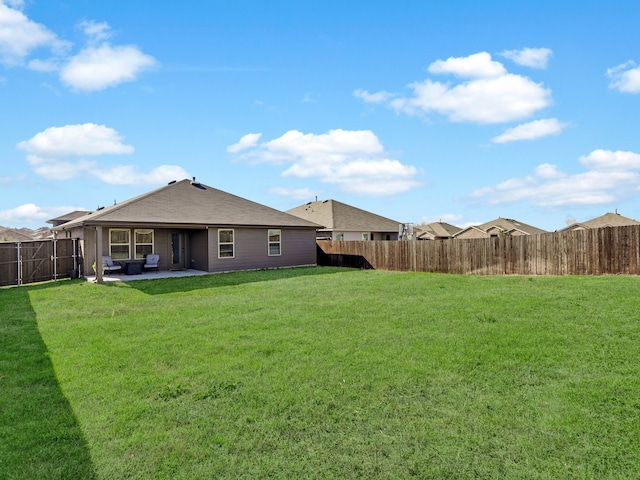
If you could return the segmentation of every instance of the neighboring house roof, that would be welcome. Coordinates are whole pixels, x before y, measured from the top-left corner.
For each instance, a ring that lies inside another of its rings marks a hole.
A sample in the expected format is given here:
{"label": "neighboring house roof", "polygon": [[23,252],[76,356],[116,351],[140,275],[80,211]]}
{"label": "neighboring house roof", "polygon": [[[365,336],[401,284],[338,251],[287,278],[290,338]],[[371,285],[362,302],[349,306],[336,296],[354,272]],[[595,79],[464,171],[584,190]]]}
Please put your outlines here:
{"label": "neighboring house roof", "polygon": [[59,230],[82,226],[101,225],[143,225],[189,227],[220,225],[225,226],[258,226],[291,227],[317,229],[322,226],[303,219],[196,182],[187,179],[176,182],[172,182],[167,185],[112,206],[106,207],[53,228]]}
{"label": "neighboring house roof", "polygon": [[460,238],[458,237],[467,238],[485,238],[490,236],[490,234],[476,226],[469,226],[452,235],[452,238]]}
{"label": "neighboring house roof", "polygon": [[15,229],[7,227],[0,227],[0,242],[17,242],[30,241],[35,239],[27,234],[22,233]]}
{"label": "neighboring house roof", "polygon": [[500,218],[475,226],[468,227],[460,231],[453,235],[455,238],[467,236],[467,233],[473,231],[473,236],[477,237],[479,232],[484,233],[484,236],[490,236],[493,232],[498,232],[515,235],[533,235],[537,234],[548,233],[547,231],[538,228],[513,219],[504,218]]}
{"label": "neighboring house roof", "polygon": [[324,225],[324,230],[337,231],[389,232],[397,232],[399,227],[400,222],[345,204],[335,200],[326,200],[307,203],[286,211],[287,213],[312,222]]}
{"label": "neighboring house roof", "polygon": [[640,222],[630,218],[622,216],[616,212],[614,213],[609,212],[601,216],[582,222],[572,224],[560,230],[561,231],[589,229],[600,228],[614,226],[639,225]]}
{"label": "neighboring house roof", "polygon": [[420,226],[419,229],[422,232],[418,236],[419,239],[440,239],[451,238],[455,234],[462,230],[461,228],[444,222],[434,222],[429,224]]}
{"label": "neighboring house roof", "polygon": [[63,224],[81,217],[93,212],[88,211],[83,211],[77,210],[79,211],[74,211],[58,217],[46,221],[55,226]]}

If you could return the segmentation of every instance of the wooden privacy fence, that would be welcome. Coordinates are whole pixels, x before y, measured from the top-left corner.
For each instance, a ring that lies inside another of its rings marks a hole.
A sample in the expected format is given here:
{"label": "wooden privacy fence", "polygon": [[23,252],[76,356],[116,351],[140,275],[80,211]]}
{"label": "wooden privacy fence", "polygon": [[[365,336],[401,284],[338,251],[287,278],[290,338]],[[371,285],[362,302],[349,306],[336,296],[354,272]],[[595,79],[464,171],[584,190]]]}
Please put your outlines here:
{"label": "wooden privacy fence", "polygon": [[78,250],[77,239],[60,239],[37,241],[0,243],[0,286],[16,285],[63,278],[77,275],[78,269]]}
{"label": "wooden privacy fence", "polygon": [[551,233],[538,235],[510,236],[481,239],[459,239],[428,241],[338,241],[318,240],[318,265],[344,266],[385,270],[433,272],[465,274],[500,275],[573,275],[640,274],[640,225],[614,227]]}

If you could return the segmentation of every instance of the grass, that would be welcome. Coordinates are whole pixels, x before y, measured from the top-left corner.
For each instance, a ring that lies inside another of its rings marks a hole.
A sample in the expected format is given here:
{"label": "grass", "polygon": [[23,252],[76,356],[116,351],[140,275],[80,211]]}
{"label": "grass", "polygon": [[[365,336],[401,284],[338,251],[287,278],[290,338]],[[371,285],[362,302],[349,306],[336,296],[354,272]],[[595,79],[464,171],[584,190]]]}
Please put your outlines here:
{"label": "grass", "polygon": [[306,268],[98,285],[75,280],[0,290],[0,478],[168,478],[506,478],[510,479],[637,478],[640,452],[640,278],[627,276],[595,277],[485,277],[318,268]]}

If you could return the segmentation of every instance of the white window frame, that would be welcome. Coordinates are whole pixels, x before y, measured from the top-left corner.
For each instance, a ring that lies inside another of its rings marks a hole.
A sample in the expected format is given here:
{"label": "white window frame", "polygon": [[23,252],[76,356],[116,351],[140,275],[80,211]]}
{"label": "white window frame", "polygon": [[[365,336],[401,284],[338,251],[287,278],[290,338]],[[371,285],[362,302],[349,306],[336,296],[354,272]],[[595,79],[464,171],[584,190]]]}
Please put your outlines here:
{"label": "white window frame", "polygon": [[[138,246],[151,246],[151,250],[148,254],[154,253],[154,249],[155,233],[153,229],[135,229],[133,234],[134,246],[134,256],[136,260],[141,260],[145,258],[146,254],[138,255]],[[151,233],[151,243],[143,242],[138,243],[137,238],[138,232],[145,234]]]}
{"label": "white window frame", "polygon": [[[235,238],[234,229],[224,228],[219,228],[218,231],[218,259],[224,259],[235,258]],[[231,232],[231,242],[224,242],[220,241],[222,232]],[[231,255],[222,255],[221,248],[223,245],[226,246],[231,245]]]}
{"label": "white window frame", "polygon": [[343,241],[344,239],[344,234],[345,233],[339,232],[335,234],[335,237],[336,241]]}
{"label": "white window frame", "polygon": [[[131,230],[123,228],[110,228],[109,231],[109,254],[113,260],[131,260]],[[127,243],[116,243],[112,242],[112,232],[127,232]],[[126,245],[127,249],[127,257],[121,257],[120,252],[114,255],[113,248],[115,246],[121,247]]]}
{"label": "white window frame", "polygon": [[[268,256],[280,256],[282,248],[281,243],[282,245],[282,233],[281,229],[268,229],[268,239],[267,237],[268,243]],[[273,254],[271,250],[272,246],[277,246],[278,252]],[[277,241],[272,241],[271,236],[277,235],[278,239]]]}
{"label": "white window frame", "polygon": [[362,232],[362,240],[364,241],[368,241],[369,239],[369,233],[364,232],[363,234]]}

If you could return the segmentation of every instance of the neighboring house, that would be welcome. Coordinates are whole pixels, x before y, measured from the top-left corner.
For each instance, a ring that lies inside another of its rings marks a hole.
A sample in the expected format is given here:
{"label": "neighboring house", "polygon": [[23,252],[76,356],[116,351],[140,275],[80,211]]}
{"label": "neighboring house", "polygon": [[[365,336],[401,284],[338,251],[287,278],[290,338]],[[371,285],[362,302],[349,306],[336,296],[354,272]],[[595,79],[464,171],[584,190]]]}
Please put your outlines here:
{"label": "neighboring house", "polygon": [[487,238],[505,236],[535,235],[549,232],[516,220],[504,218],[499,218],[480,225],[468,227],[453,235],[453,238],[458,239],[481,238]]}
{"label": "neighboring house", "polygon": [[51,224],[55,227],[89,214],[93,212],[87,211],[74,211],[47,221],[47,223]]}
{"label": "neighboring house", "polygon": [[7,227],[0,227],[0,242],[19,242],[30,241],[34,240],[34,238],[15,229]]}
{"label": "neighboring house", "polygon": [[[142,262],[147,254],[160,254],[159,270],[191,268],[211,272],[217,272],[312,265],[316,265],[316,230],[322,226],[294,216],[190,180],[181,180],[115,205],[103,208],[54,227],[54,233],[59,237],[79,238],[84,260],[85,272],[89,272],[97,257],[101,265],[102,255],[110,255],[115,262],[120,262],[127,269],[127,263]],[[102,271],[98,269],[98,281],[102,280]]]}
{"label": "neighboring house", "polygon": [[361,209],[333,200],[325,200],[307,203],[289,210],[286,212],[297,217],[325,226],[317,232],[318,239],[343,240],[398,240],[400,223],[395,221]]}
{"label": "neighboring house", "polygon": [[630,218],[625,217],[617,213],[610,213],[610,212],[603,215],[584,222],[574,223],[560,230],[561,232],[570,231],[583,230],[590,229],[617,226],[638,225],[640,222]]}
{"label": "neighboring house", "polygon": [[417,236],[417,240],[438,240],[451,239],[454,235],[462,230],[461,228],[444,222],[435,222],[425,225],[420,225],[418,228],[422,231]]}

